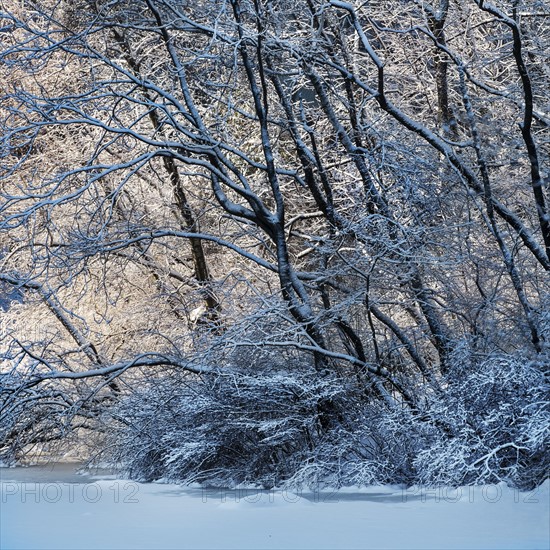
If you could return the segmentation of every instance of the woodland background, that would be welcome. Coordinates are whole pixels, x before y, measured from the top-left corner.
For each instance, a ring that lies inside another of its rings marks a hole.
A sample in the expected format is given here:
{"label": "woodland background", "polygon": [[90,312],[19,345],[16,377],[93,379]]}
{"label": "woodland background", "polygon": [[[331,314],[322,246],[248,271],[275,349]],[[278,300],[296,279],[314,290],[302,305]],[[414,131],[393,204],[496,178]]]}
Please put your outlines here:
{"label": "woodland background", "polygon": [[550,324],[549,103],[550,5],[540,0],[377,0],[358,2],[307,0],[80,0],[0,1],[0,283],[2,312],[0,350],[0,458],[8,464],[41,455],[60,456],[72,449],[93,462],[114,464],[135,479],[160,479],[223,486],[252,483],[263,487],[384,483],[470,484],[503,481],[526,489],[540,484],[548,474],[548,380]]}

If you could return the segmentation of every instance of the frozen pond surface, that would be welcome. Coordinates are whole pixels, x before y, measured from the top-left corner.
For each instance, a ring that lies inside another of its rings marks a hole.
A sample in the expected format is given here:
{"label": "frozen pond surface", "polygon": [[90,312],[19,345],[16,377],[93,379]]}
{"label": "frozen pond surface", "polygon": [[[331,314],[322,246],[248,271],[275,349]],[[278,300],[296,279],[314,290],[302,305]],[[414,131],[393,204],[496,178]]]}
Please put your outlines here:
{"label": "frozen pond surface", "polygon": [[143,484],[117,479],[102,472],[92,475],[78,475],[75,464],[56,464],[52,466],[21,468],[0,468],[0,549],[69,549],[288,548],[298,549],[349,548],[402,549],[489,548],[503,550],[509,548],[548,549],[550,545],[549,502],[549,483],[530,493],[517,492],[502,485],[437,490],[417,488],[375,487],[364,489],[349,489],[335,493],[328,491],[295,493],[276,491],[225,491],[157,484]]}

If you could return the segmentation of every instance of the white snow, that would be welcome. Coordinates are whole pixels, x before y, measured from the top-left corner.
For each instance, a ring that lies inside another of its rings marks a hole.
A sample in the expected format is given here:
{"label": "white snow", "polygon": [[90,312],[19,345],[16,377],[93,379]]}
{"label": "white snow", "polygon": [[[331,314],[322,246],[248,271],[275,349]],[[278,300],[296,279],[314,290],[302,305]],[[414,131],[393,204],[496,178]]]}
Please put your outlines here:
{"label": "white snow", "polygon": [[158,484],[143,484],[101,476],[97,479],[76,475],[73,468],[59,465],[55,467],[0,469],[0,549],[81,549],[286,548],[301,549],[348,548],[405,549],[490,548],[502,550],[510,548],[545,549],[550,547],[549,506],[550,482],[532,492],[518,492],[501,484],[492,486],[432,489],[388,487],[295,493],[278,491],[258,492],[252,490],[218,491]]}

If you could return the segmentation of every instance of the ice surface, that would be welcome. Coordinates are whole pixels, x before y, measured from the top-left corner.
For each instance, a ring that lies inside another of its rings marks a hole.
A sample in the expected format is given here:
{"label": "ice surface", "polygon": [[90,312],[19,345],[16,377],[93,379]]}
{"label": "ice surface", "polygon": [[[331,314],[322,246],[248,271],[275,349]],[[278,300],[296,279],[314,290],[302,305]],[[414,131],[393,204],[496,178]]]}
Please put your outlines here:
{"label": "ice surface", "polygon": [[549,510],[550,482],[530,493],[518,492],[503,485],[439,489],[384,487],[345,490],[338,492],[305,490],[298,494],[289,492],[244,490],[232,491],[208,490],[160,484],[140,484],[124,480],[76,476],[75,467],[57,466],[53,468],[0,468],[1,492],[0,511],[1,549],[84,549],[269,548],[318,549],[331,548],[422,549],[439,548],[548,549],[550,543]]}

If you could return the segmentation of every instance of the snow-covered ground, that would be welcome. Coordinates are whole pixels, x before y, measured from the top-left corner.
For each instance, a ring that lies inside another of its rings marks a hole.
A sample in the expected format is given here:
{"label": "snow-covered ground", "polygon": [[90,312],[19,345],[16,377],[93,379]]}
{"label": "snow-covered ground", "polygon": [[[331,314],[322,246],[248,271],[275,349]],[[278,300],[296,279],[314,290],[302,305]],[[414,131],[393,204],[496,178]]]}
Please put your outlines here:
{"label": "snow-covered ground", "polygon": [[198,488],[182,488],[176,485],[142,484],[104,477],[76,476],[73,466],[57,465],[46,467],[0,469],[0,549],[79,549],[274,548],[313,549],[356,548],[396,549],[492,548],[502,550],[509,548],[546,549],[550,548],[549,515],[550,486],[548,482],[532,493],[517,492],[502,485],[432,490],[417,488],[378,487],[332,492],[301,492],[209,491]]}

